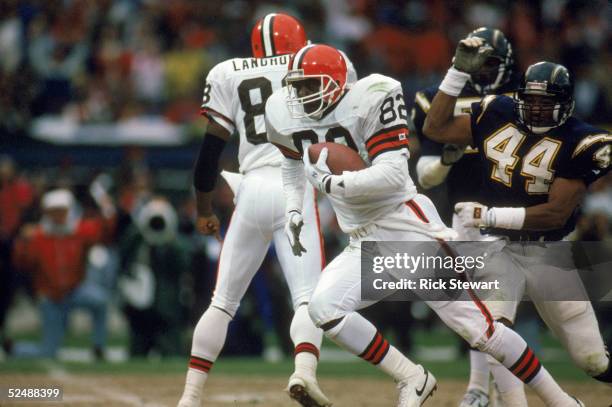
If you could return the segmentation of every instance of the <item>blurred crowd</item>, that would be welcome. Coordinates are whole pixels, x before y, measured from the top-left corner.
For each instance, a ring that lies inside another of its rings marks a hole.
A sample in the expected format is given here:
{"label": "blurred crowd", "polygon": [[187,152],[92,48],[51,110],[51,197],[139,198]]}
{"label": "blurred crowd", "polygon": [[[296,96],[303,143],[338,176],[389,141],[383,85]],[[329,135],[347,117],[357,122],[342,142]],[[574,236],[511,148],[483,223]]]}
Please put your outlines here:
{"label": "blurred crowd", "polygon": [[[284,11],[301,18],[313,42],[327,42],[346,51],[361,77],[376,71],[401,80],[409,109],[416,91],[440,81],[448,68],[456,42],[474,28],[485,25],[502,29],[513,44],[519,70],[540,59],[564,63],[576,76],[576,115],[588,121],[609,127],[612,122],[612,83],[608,75],[612,64],[611,7],[606,0],[475,1],[431,0],[394,1],[390,0],[266,1],[224,0],[214,1],[164,0],[7,0],[0,2],[0,238],[0,334],[6,353],[53,356],[65,331],[66,317],[74,308],[86,308],[94,319],[93,350],[100,357],[106,341],[106,312],[109,304],[119,303],[131,329],[130,353],[142,356],[154,349],[162,354],[182,354],[187,347],[184,333],[207,305],[213,288],[219,243],[194,233],[195,205],[191,194],[188,170],[193,162],[184,162],[184,173],[173,179],[146,160],[147,150],[126,150],[120,167],[100,169],[95,162],[77,170],[67,161],[23,166],[17,157],[2,155],[4,147],[30,137],[32,124],[41,117],[56,116],[76,124],[114,123],[140,116],[157,116],[182,126],[197,122],[203,82],[210,67],[227,58],[250,55],[250,30],[257,18],[271,11]],[[271,252],[231,328],[226,352],[258,352],[289,347],[290,305]],[[35,299],[54,298],[54,305],[38,301],[45,332],[42,343],[30,346],[14,342],[4,331],[4,319],[17,289]],[[576,238],[612,241],[612,180],[610,176],[594,185],[585,203]],[[333,258],[345,242],[325,201],[320,202],[328,259]],[[222,223],[226,225],[233,207],[231,191],[221,182],[215,204]],[[44,256],[45,250],[26,248],[51,242],[58,249],[53,261],[23,252]],[[235,168],[235,144],[227,148],[224,168]],[[49,276],[71,275],[55,289]],[[64,227],[48,228],[54,218],[63,218]],[[49,207],[50,192],[64,197]],[[78,261],[68,265],[62,253]],[[244,338],[241,344],[232,344],[231,337]],[[244,343],[254,343],[254,349],[244,349]],[[59,208],[65,215],[51,214]],[[404,317],[406,313],[384,313]]]}
{"label": "blurred crowd", "polygon": [[457,41],[476,27],[486,25],[502,29],[513,43],[520,70],[538,60],[547,59],[563,63],[576,75],[577,113],[587,120],[610,120],[612,113],[612,86],[606,69],[612,64],[610,3],[604,0],[477,1],[423,0],[401,1],[375,0],[284,1],[90,0],[67,0],[50,2],[41,0],[8,0],[0,3],[0,98],[0,135],[25,134],[33,118],[53,113],[78,122],[96,123],[122,120],[141,115],[162,115],[170,121],[182,123],[196,119],[205,74],[216,63],[227,58],[250,55],[249,31],[256,19],[271,11],[283,10],[300,17],[313,41],[330,43],[345,50],[361,75],[379,71],[402,81],[408,100],[419,89],[440,80],[447,68]]}
{"label": "blurred crowd", "polygon": [[[116,178],[105,173],[93,174],[86,184],[66,177],[53,181],[44,174],[22,171],[11,157],[0,155],[0,336],[3,354],[13,357],[56,357],[68,330],[71,311],[81,308],[91,315],[92,337],[91,349],[97,358],[103,358],[108,336],[108,313],[111,308],[118,309],[128,324],[129,356],[161,355],[178,356],[189,350],[188,333],[208,304],[215,282],[216,261],[220,250],[220,241],[195,233],[195,202],[190,195],[180,198],[156,189],[149,170],[140,166],[131,166]],[[227,353],[257,354],[267,351],[272,358],[281,357],[283,345],[289,350],[288,324],[291,318],[290,305],[272,252],[255,281],[231,330]],[[5,323],[17,294],[27,298],[37,306],[41,328],[39,342],[15,340]],[[231,191],[223,184],[216,201],[219,216],[226,226],[233,208]]]}

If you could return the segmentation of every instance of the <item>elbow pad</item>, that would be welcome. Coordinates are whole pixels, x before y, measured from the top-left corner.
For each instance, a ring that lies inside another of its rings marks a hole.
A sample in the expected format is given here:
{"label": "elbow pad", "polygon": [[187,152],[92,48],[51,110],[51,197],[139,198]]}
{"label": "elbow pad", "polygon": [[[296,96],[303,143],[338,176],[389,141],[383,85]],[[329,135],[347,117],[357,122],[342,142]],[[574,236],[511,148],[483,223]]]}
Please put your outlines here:
{"label": "elbow pad", "polygon": [[219,167],[219,159],[227,141],[214,135],[207,133],[202,142],[198,158],[195,165],[193,181],[194,187],[201,192],[209,192],[213,190],[215,186]]}
{"label": "elbow pad", "polygon": [[442,164],[439,156],[422,156],[418,161],[416,167],[417,175],[419,184],[426,190],[441,184],[446,178],[452,166],[447,166]]}

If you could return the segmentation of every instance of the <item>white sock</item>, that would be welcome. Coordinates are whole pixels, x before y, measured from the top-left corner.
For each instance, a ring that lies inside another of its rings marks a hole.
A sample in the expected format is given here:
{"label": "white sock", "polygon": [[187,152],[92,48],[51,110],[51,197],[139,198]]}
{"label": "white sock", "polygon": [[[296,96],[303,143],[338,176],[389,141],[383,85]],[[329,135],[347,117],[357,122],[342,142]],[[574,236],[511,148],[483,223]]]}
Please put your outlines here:
{"label": "white sock", "polygon": [[482,349],[499,361],[508,369],[520,379],[530,386],[547,405],[556,407],[576,405],[575,401],[565,393],[539,361],[522,337],[514,331],[500,323],[496,322],[494,327],[495,331],[485,344]]}
{"label": "white sock", "polygon": [[470,377],[468,387],[468,389],[473,389],[481,391],[486,394],[488,393],[489,385],[489,377],[490,373],[487,358],[488,354],[472,349],[469,351],[470,361]]}
{"label": "white sock", "polygon": [[354,312],[345,316],[341,322],[336,326],[325,332],[326,335],[335,342],[352,353],[373,364],[392,377],[397,381],[403,380],[419,372],[418,367],[394,347],[390,345],[386,339],[378,332],[373,324],[356,312]]}
{"label": "white sock", "polygon": [[487,355],[487,360],[492,375],[494,379],[501,398],[504,402],[504,406],[519,407],[527,407],[527,401],[523,382],[513,374],[504,366],[490,355]]}
{"label": "white sock", "polygon": [[499,391],[499,395],[504,407],[528,407],[528,405],[525,392],[523,387],[518,387],[513,389],[506,392]]}
{"label": "white sock", "polygon": [[204,385],[208,377],[208,373],[203,372],[199,370],[189,368],[187,372],[183,394],[179,402],[179,407],[184,403],[191,406],[195,403],[199,403],[201,399]]}
{"label": "white sock", "polygon": [[398,349],[393,346],[389,346],[389,350],[377,366],[377,367],[390,376],[397,382],[407,379],[421,372],[418,365],[416,365],[409,359],[401,353]]}
{"label": "white sock", "polygon": [[318,358],[313,353],[307,352],[300,352],[295,354],[295,360],[294,358],[295,366],[295,371],[315,380],[316,378],[316,371],[318,364]]}
{"label": "white sock", "polygon": [[210,306],[204,313],[198,322],[194,331],[192,342],[191,355],[188,368],[183,395],[180,401],[197,401],[201,399],[203,387],[209,375],[209,372],[222,349],[226,338],[228,326],[232,318],[225,312],[215,307]]}
{"label": "white sock", "polygon": [[290,335],[294,345],[295,371],[306,375],[312,378],[316,378],[316,371],[318,363],[319,353],[322,341],[323,331],[316,327],[309,316],[307,304],[301,304],[296,310],[290,326]]}

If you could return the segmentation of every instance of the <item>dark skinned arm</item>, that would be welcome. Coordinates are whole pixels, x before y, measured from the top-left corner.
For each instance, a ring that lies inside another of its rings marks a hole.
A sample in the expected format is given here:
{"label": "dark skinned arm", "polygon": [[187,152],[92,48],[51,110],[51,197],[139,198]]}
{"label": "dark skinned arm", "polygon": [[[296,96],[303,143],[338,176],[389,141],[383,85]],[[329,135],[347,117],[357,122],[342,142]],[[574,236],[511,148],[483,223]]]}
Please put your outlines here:
{"label": "dark skinned arm", "polygon": [[586,193],[586,187],[583,181],[579,179],[556,178],[553,182],[549,191],[548,202],[541,204],[532,206],[526,208],[523,230],[545,231],[559,229],[563,227]]}
{"label": "dark skinned arm", "polygon": [[470,115],[465,114],[454,116],[454,111],[457,97],[448,95],[441,91],[438,91],[433,100],[424,122],[423,128],[423,132],[426,136],[434,141],[441,143],[447,143],[461,145],[473,145],[471,129]]}
{"label": "dark skinned arm", "polygon": [[[214,191],[203,192],[196,189],[196,200],[197,214],[196,227],[199,232],[206,235],[214,235],[221,242],[220,231],[220,224],[219,220],[213,211],[212,204],[214,193]],[[228,141],[231,136],[227,129],[210,119],[206,131],[206,137],[217,137],[223,140]]]}

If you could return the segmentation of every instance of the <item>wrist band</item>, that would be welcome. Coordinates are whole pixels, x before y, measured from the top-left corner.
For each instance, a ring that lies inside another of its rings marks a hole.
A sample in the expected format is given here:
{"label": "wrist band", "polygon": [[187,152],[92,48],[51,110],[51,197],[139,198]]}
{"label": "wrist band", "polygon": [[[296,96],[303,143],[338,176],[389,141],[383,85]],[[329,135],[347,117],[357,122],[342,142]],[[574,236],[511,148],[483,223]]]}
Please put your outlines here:
{"label": "wrist band", "polygon": [[486,223],[490,226],[504,229],[519,230],[523,228],[526,212],[525,207],[511,208],[505,208],[495,207],[488,210],[486,217]]}
{"label": "wrist band", "polygon": [[469,79],[470,75],[464,72],[462,72],[451,66],[447,72],[442,82],[439,87],[439,90],[450,96],[456,97],[460,94],[466,83]]}

